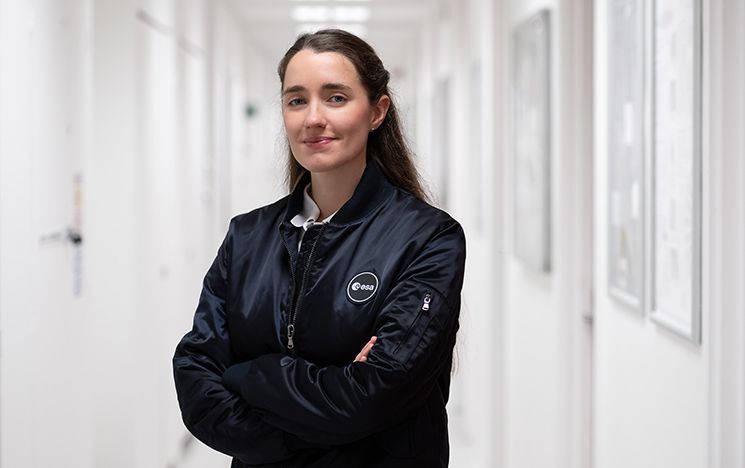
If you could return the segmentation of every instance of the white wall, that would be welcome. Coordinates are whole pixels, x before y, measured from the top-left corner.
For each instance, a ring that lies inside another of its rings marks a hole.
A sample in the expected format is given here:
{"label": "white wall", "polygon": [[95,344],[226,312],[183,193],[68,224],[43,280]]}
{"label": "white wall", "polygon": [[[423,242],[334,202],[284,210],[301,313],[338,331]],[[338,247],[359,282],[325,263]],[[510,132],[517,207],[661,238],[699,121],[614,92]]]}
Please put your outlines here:
{"label": "white wall", "polygon": [[500,315],[502,242],[498,240],[501,208],[499,184],[501,165],[498,157],[501,133],[496,123],[501,95],[495,89],[500,80],[494,65],[498,16],[495,2],[474,0],[469,2],[443,1],[422,23],[417,54],[419,58],[413,78],[417,85],[410,90],[416,97],[415,151],[424,177],[428,180],[434,201],[452,214],[464,226],[467,242],[466,278],[448,411],[450,424],[451,467],[492,467],[497,465],[500,391],[497,381],[501,364]]}
{"label": "white wall", "polygon": [[710,247],[711,255],[709,309],[712,316],[708,336],[710,342],[709,447],[709,466],[713,468],[745,467],[745,387],[745,315],[741,313],[745,308],[745,172],[745,91],[745,23],[745,3],[734,0],[716,0],[709,2],[706,41],[709,58],[704,64],[708,73],[709,121],[705,128],[711,178],[711,224]]}
{"label": "white wall", "polygon": [[[596,273],[597,291],[596,300],[595,375],[594,433],[595,447],[594,463],[599,468],[622,467],[707,467],[708,434],[709,340],[707,331],[710,325],[709,314],[703,314],[703,346],[697,347],[662,330],[648,318],[628,309],[614,301],[607,295],[607,239],[605,198],[598,196],[596,200]],[[608,92],[605,73],[606,39],[603,34],[607,11],[603,2],[598,2],[596,17],[597,96],[596,119],[596,194],[607,194],[606,114],[603,96]],[[712,252],[705,246],[703,257],[709,259]],[[705,164],[706,178],[710,183],[709,165]],[[707,240],[710,232],[706,225],[704,235]],[[703,159],[710,161],[708,150]]]}
{"label": "white wall", "polygon": [[[703,187],[703,304],[702,345],[693,345],[657,326],[647,317],[628,310],[609,299],[605,289],[607,265],[603,254],[606,250],[605,207],[602,197],[596,197],[596,280],[598,287],[596,307],[594,437],[595,443],[594,465],[598,468],[622,467],[655,468],[726,468],[743,466],[743,396],[745,326],[741,312],[745,307],[742,284],[745,235],[743,229],[745,166],[742,159],[745,98],[742,85],[745,80],[745,37],[742,33],[745,11],[741,2],[725,0],[704,2]],[[605,2],[596,2],[596,80],[598,101],[596,107],[596,194],[606,193],[605,106],[604,95],[609,91],[605,85]]]}
{"label": "white wall", "polygon": [[[244,40],[235,14],[227,2],[140,0],[137,13],[135,67],[138,72],[136,86],[137,142],[135,207],[137,215],[136,252],[137,266],[135,322],[147,325],[138,329],[135,339],[138,343],[136,377],[149,385],[135,396],[135,467],[163,466],[180,462],[194,445],[205,450],[201,444],[196,444],[181,423],[172,377],[171,359],[176,343],[190,328],[203,277],[227,228],[228,220],[235,212],[234,201],[252,185],[245,172],[247,128],[243,117],[248,79]],[[257,179],[263,175],[257,173],[250,176]]]}
{"label": "white wall", "polygon": [[[273,202],[287,194],[287,189],[284,178],[287,152],[283,137],[279,78],[275,70],[281,57],[269,56],[267,52],[255,47],[244,28],[233,17],[235,33],[233,40],[235,51],[228,62],[234,69],[231,102],[232,181],[231,214],[246,212]],[[246,114],[248,105],[254,108],[254,113],[251,117]]]}
{"label": "white wall", "polygon": [[133,396],[140,388],[133,376],[137,367],[132,350],[136,327],[132,312],[135,308],[136,250],[135,245],[137,221],[135,207],[136,181],[135,85],[133,72],[135,61],[135,22],[133,2],[111,0],[95,2],[92,19],[93,35],[92,42],[90,147],[84,168],[88,192],[85,201],[86,284],[85,305],[91,316],[89,327],[91,352],[88,358],[94,371],[90,384],[94,391],[92,403],[94,466],[126,467],[134,465],[134,434],[132,430],[135,405]]}
{"label": "white wall", "polygon": [[[544,466],[573,468],[589,466],[590,450],[590,354],[591,330],[586,318],[590,314],[592,237],[591,182],[592,157],[590,141],[591,135],[591,26],[589,1],[504,1],[505,26],[500,37],[502,44],[500,62],[505,85],[500,88],[505,95],[500,123],[506,136],[501,155],[506,168],[501,179],[504,205],[502,226],[508,252],[504,257],[503,327],[499,336],[504,344],[502,444],[501,466],[512,468]],[[551,273],[543,273],[533,270],[514,256],[512,196],[515,187],[512,180],[511,147],[512,122],[510,77],[513,42],[512,37],[516,27],[543,8],[550,10],[550,55],[551,97],[550,149]]]}

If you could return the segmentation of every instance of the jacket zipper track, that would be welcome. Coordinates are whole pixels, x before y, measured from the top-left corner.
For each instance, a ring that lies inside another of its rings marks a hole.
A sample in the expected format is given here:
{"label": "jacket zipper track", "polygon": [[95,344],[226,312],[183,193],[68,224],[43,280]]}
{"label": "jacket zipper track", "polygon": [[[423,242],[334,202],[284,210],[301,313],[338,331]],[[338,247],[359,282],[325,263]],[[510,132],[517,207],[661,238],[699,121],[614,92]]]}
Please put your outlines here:
{"label": "jacket zipper track", "polygon": [[322,236],[326,226],[325,222],[321,227],[319,232],[314,241],[308,257],[300,284],[300,288],[297,292],[297,299],[291,310],[290,316],[288,320],[287,333],[287,338],[288,340],[287,347],[294,356],[295,354],[294,338],[295,332],[295,324],[297,316],[301,308],[303,291],[304,291],[308,273],[311,264],[313,260],[316,247]]}
{"label": "jacket zipper track", "polygon": [[[295,292],[295,271],[292,259],[292,252],[289,247],[285,239],[284,235],[280,236],[285,247],[288,253],[288,262],[290,274],[291,282],[291,289],[290,306],[291,308],[295,305],[293,304]],[[291,336],[294,336],[294,324],[292,324],[290,328],[289,324],[287,328],[288,346],[288,350],[294,348],[294,344],[290,345],[292,342]],[[290,322],[288,316],[288,324]]]}

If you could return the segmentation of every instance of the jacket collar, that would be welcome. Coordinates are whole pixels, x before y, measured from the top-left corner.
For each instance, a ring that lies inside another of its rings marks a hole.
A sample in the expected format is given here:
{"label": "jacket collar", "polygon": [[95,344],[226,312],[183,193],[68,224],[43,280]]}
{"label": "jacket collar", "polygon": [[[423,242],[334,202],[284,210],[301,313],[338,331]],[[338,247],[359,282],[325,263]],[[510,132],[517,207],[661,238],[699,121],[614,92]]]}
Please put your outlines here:
{"label": "jacket collar", "polygon": [[[382,172],[377,163],[373,159],[368,159],[364,172],[352,196],[334,215],[328,224],[337,225],[348,225],[363,219],[391,195],[395,188]],[[284,217],[284,223],[288,222],[303,209],[303,195],[304,189],[311,181],[311,172],[305,171],[298,181],[289,197]]]}

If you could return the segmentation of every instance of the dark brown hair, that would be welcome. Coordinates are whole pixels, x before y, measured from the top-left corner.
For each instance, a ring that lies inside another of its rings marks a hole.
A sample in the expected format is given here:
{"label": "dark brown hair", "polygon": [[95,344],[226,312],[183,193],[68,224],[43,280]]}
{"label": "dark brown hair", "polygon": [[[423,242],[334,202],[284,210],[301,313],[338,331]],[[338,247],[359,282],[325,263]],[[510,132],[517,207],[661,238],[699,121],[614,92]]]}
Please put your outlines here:
{"label": "dark brown hair", "polygon": [[[361,82],[368,94],[369,101],[374,106],[383,95],[390,96],[391,102],[386,117],[377,129],[369,134],[367,146],[367,158],[376,161],[383,172],[393,184],[424,200],[428,198],[422,186],[419,174],[413,162],[412,153],[407,144],[403,134],[397,110],[388,87],[390,75],[372,47],[360,38],[346,31],[335,29],[326,29],[311,33],[301,35],[289,49],[278,65],[279,78],[283,87],[287,67],[291,59],[301,50],[308,49],[317,53],[326,52],[336,52],[347,58],[354,66]],[[304,171],[288,148],[287,175],[287,183],[290,191]]]}

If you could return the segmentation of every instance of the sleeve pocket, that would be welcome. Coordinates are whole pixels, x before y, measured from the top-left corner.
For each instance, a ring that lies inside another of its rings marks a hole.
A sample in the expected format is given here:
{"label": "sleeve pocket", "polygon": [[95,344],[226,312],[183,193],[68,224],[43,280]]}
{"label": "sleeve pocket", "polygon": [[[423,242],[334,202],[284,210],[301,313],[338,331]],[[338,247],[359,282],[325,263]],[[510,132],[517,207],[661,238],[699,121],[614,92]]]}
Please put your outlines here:
{"label": "sleeve pocket", "polygon": [[397,361],[404,365],[407,369],[418,360],[420,354],[433,347],[441,331],[441,323],[439,315],[446,312],[442,308],[448,309],[438,293],[432,289],[423,289],[416,287],[405,304],[401,304],[398,312],[411,318],[407,321],[400,321],[402,332],[398,334],[399,338],[394,341],[393,355]]}

